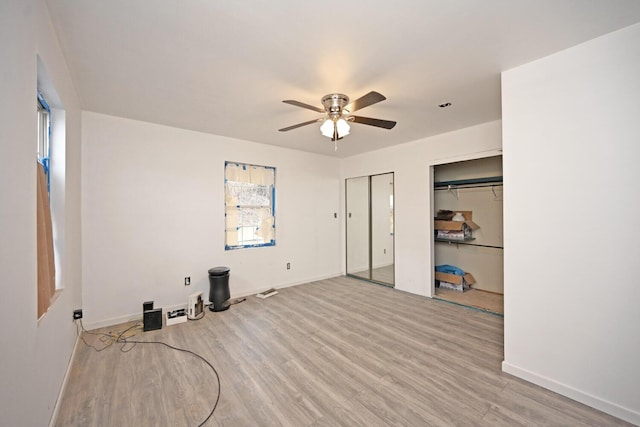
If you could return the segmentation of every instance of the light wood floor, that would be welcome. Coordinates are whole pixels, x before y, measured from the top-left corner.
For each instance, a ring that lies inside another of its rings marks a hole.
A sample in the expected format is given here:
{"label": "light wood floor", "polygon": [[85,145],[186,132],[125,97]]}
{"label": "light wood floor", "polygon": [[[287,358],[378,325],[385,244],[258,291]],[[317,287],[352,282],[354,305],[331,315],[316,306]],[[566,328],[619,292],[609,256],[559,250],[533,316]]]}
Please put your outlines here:
{"label": "light wood floor", "polygon": [[[453,425],[498,426],[532,425],[599,426],[626,425],[622,421],[501,372],[500,366],[503,358],[503,318],[346,277],[341,277],[279,290],[279,294],[263,300],[253,297],[220,313],[207,312],[204,319],[139,334],[136,339],[162,341],[197,352],[210,361],[220,373],[222,388],[219,406],[206,426],[449,426]],[[216,382],[209,368],[193,356],[151,344],[137,346],[125,354],[117,344],[97,354],[80,343],[59,412],[56,426],[195,426],[205,419],[216,398]]]}
{"label": "light wood floor", "polygon": [[495,293],[472,288],[464,292],[440,288],[436,288],[435,293],[436,298],[445,300],[468,306],[490,311],[499,314],[504,314],[503,301],[503,295]]}

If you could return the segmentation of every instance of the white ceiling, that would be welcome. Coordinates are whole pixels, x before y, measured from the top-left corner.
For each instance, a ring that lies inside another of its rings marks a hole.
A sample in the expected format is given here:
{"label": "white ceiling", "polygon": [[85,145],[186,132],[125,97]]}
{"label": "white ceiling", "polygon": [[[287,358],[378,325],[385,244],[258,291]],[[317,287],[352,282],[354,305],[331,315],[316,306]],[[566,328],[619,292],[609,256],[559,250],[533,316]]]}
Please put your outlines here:
{"label": "white ceiling", "polygon": [[[501,118],[500,72],[640,21],[640,0],[408,0],[382,1],[349,0],[314,2],[297,0],[247,1],[175,0],[46,0],[82,104],[86,110],[323,154],[345,157]],[[319,113],[282,103],[287,98],[320,107],[321,96],[334,92],[346,93],[353,100],[375,89],[388,99],[359,111],[357,115],[398,121],[392,131],[353,123],[351,134],[340,141],[337,153],[329,139],[320,135],[318,123],[285,132],[277,132],[280,128],[321,117]],[[443,110],[437,106],[448,101],[453,105]]]}

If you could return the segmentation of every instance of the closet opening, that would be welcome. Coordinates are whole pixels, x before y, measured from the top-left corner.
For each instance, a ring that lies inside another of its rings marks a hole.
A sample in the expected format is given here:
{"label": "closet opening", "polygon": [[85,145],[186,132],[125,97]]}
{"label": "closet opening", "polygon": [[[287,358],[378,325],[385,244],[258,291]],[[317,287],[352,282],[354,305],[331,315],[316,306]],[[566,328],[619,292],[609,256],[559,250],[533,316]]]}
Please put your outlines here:
{"label": "closet opening", "polygon": [[503,264],[503,196],[502,155],[433,165],[432,211],[433,217],[432,251],[434,264],[432,297],[500,315],[504,314],[503,295],[504,291]]}

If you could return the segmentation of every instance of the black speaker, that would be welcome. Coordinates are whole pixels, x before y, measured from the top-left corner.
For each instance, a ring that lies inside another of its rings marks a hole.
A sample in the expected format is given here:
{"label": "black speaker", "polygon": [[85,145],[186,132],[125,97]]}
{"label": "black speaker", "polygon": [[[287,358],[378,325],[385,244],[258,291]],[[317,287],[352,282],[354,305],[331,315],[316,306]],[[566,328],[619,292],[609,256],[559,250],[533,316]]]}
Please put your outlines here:
{"label": "black speaker", "polygon": [[160,329],[162,328],[162,308],[156,308],[158,309],[147,310],[143,312],[143,331],[148,331]]}
{"label": "black speaker", "polygon": [[208,270],[210,286],[209,301],[211,302],[209,309],[217,312],[227,310],[230,306],[229,274],[230,270],[228,267],[216,267]]}

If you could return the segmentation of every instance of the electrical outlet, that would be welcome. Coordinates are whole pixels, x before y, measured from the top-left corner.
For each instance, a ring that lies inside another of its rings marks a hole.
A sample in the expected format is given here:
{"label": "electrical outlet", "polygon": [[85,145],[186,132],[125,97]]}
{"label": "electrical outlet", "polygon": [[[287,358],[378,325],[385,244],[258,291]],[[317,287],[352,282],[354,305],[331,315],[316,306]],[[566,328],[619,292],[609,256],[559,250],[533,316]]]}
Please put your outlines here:
{"label": "electrical outlet", "polygon": [[82,309],[75,309],[77,310],[73,310],[73,319],[75,320],[84,318],[83,317],[83,313]]}
{"label": "electrical outlet", "polygon": [[187,286],[189,286],[191,283],[190,277],[185,277],[184,281],[184,285]]}
{"label": "electrical outlet", "polygon": [[289,261],[286,265],[286,269],[289,270],[290,270],[290,266],[291,268]]}

